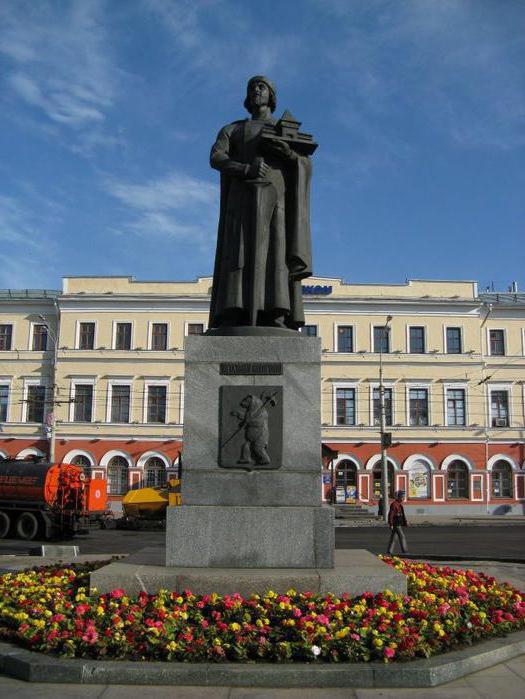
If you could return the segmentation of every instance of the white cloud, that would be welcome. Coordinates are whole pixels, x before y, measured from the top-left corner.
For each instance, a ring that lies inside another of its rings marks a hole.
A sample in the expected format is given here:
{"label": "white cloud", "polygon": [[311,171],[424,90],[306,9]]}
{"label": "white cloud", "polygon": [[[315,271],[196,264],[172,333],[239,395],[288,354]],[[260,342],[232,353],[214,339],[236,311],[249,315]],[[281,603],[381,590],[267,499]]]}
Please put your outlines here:
{"label": "white cloud", "polygon": [[206,245],[215,234],[216,220],[218,209],[218,187],[208,181],[195,178],[180,172],[173,172],[165,176],[142,183],[118,181],[114,179],[106,179],[103,184],[106,191],[127,207],[127,219],[123,224],[124,230],[143,236],[166,236],[198,245]]}
{"label": "white cloud", "polygon": [[[310,0],[319,11],[331,15],[331,21],[337,20],[340,29],[321,51],[333,68],[334,80],[340,87],[345,105],[356,111],[366,123],[368,135],[375,129],[381,149],[388,138],[387,150],[404,150],[404,143],[395,143],[403,129],[395,121],[409,111],[429,133],[438,133],[463,147],[508,149],[525,144],[525,116],[524,67],[520,54],[525,45],[525,36],[522,31],[525,15],[518,3],[474,3],[463,0],[408,0],[398,3],[375,0],[365,3],[349,3],[342,0]],[[333,107],[352,131],[354,119],[345,120],[340,100],[335,96]]]}
{"label": "white cloud", "polygon": [[56,219],[56,208],[53,202],[41,203],[38,213],[32,211],[17,198],[0,195],[0,286],[12,288],[24,288],[35,286],[34,280],[38,279],[36,286],[41,286],[46,278],[52,278],[53,258],[56,254],[56,246],[49,239],[44,230],[44,224],[50,219]]}
{"label": "white cloud", "polygon": [[143,0],[143,4],[169,33],[170,39],[175,44],[177,80],[183,92],[187,85],[194,91],[195,86],[219,81],[224,86],[239,88],[240,81],[244,81],[248,75],[255,73],[272,73],[278,70],[280,83],[297,70],[299,57],[306,48],[288,24],[273,22],[266,26],[258,20],[256,11],[252,17],[253,9],[249,3],[229,2],[222,0]]}
{"label": "white cloud", "polygon": [[118,71],[113,64],[107,35],[103,20],[104,3],[99,0],[84,0],[60,5],[53,2],[32,2],[4,3],[0,5],[0,52],[9,59],[7,70],[4,74],[14,94],[27,104],[40,109],[51,122],[80,129],[103,121],[107,110],[111,108],[115,99]]}

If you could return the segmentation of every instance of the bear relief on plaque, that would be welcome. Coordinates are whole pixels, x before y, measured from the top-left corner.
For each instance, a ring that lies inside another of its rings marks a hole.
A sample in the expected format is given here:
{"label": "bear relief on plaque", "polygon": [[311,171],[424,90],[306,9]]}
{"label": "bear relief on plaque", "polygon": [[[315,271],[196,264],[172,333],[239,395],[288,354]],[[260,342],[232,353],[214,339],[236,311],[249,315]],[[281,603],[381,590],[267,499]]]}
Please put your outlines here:
{"label": "bear relief on plaque", "polygon": [[246,386],[220,386],[220,407],[219,418],[220,422],[218,466],[229,468],[260,469],[276,469],[282,465],[282,447],[283,443],[282,432],[282,386],[261,386],[250,385]]}

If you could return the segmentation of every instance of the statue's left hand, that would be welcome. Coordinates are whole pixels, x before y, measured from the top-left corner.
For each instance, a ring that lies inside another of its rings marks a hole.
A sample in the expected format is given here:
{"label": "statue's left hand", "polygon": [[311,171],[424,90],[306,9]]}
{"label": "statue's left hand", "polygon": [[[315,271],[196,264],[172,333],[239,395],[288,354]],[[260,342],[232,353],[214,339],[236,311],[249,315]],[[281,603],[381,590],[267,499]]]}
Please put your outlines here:
{"label": "statue's left hand", "polygon": [[272,139],[267,142],[267,147],[270,153],[273,155],[287,159],[295,159],[295,154],[290,147],[289,144],[284,141],[276,139]]}

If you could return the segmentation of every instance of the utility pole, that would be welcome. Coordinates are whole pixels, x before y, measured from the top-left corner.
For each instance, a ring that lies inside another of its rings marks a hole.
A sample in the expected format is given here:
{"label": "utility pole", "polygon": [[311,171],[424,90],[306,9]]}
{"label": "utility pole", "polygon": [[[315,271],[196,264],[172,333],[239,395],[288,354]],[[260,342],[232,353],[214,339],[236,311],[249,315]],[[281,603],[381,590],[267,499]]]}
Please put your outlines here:
{"label": "utility pole", "polygon": [[55,458],[56,430],[55,426],[56,422],[55,411],[57,403],[57,367],[59,322],[58,307],[55,301],[55,305],[57,312],[57,333],[54,332],[47,318],[43,315],[39,314],[39,319],[43,321],[47,330],[47,334],[53,342],[53,358],[52,377],[51,398],[50,402],[51,408],[51,412],[47,414],[46,418],[47,422],[47,434],[49,442],[49,462],[54,464]]}
{"label": "utility pole", "polygon": [[382,329],[379,346],[379,386],[380,408],[380,428],[381,450],[382,474],[381,482],[383,518],[385,522],[388,522],[388,472],[387,449],[387,434],[385,430],[385,390],[383,382],[383,363],[382,359],[383,351],[383,344],[389,330],[389,324],[393,317],[389,315],[386,320],[386,323]]}

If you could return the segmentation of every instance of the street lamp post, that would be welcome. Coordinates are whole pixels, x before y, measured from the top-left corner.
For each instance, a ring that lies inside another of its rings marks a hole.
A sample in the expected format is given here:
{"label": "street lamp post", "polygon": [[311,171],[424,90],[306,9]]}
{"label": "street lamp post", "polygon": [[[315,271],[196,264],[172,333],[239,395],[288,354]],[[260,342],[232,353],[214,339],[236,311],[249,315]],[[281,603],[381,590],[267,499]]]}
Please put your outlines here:
{"label": "street lamp post", "polygon": [[48,336],[50,336],[53,343],[53,356],[52,379],[51,398],[50,402],[51,406],[51,412],[46,416],[50,419],[47,425],[47,432],[49,443],[49,462],[54,464],[55,458],[55,445],[56,441],[55,422],[56,390],[57,368],[58,344],[57,334],[53,331],[47,318],[43,315],[39,314],[39,319],[42,320],[46,327]]}
{"label": "street lamp post", "polygon": [[386,323],[382,329],[379,346],[379,386],[380,408],[380,428],[381,450],[382,475],[381,480],[381,489],[383,517],[384,521],[388,523],[388,468],[385,423],[385,390],[383,382],[383,363],[382,359],[383,351],[383,344],[388,332],[389,326],[392,316],[388,315]]}

